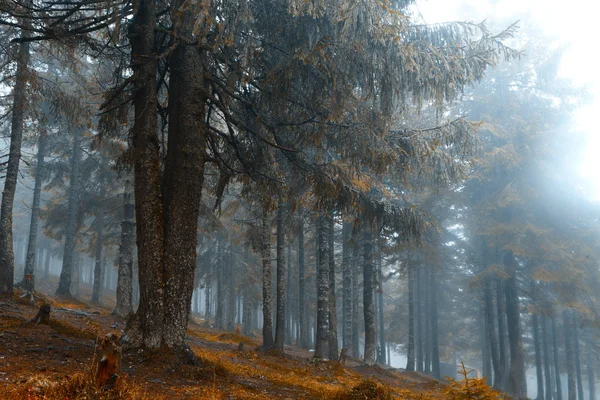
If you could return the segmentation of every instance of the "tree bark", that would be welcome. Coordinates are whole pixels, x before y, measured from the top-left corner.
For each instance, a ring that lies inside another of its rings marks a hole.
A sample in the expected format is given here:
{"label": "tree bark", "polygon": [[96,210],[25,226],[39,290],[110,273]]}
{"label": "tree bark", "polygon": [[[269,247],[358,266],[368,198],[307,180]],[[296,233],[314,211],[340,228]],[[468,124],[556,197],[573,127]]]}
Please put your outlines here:
{"label": "tree bark", "polygon": [[383,286],[382,258],[381,251],[381,246],[378,246],[377,253],[377,258],[376,262],[377,266],[377,308],[379,328],[379,341],[378,362],[385,364],[386,362],[386,353],[384,321],[384,309]]}
{"label": "tree bark", "polygon": [[68,201],[67,222],[65,230],[65,239],[63,253],[63,260],[59,283],[56,293],[59,296],[71,297],[71,285],[75,252],[75,248],[76,236],[78,225],[77,221],[79,189],[79,170],[81,155],[81,147],[80,143],[83,132],[82,128],[76,127],[73,132],[73,148],[70,163],[71,168]]}
{"label": "tree bark", "polygon": [[424,328],[423,330],[422,305],[422,269],[420,266],[415,269],[415,307],[416,339],[416,371],[420,372],[424,370],[423,344]]}
{"label": "tree bark", "polygon": [[572,329],[572,325],[569,310],[565,309],[563,312],[563,324],[565,340],[566,368],[567,372],[568,394],[568,400],[576,400],[577,394],[576,384],[575,377],[575,361],[573,355],[574,355],[572,334],[571,333]]}
{"label": "tree bark", "polygon": [[518,398],[526,396],[527,391],[525,375],[525,367],[520,322],[520,317],[519,302],[517,288],[516,261],[512,252],[508,250],[504,257],[504,264],[510,276],[506,281],[505,294],[506,292],[506,303],[507,325],[511,359],[508,377],[507,388],[508,393]]}
{"label": "tree bark", "polygon": [[330,294],[329,285],[328,241],[326,219],[323,210],[316,220],[317,224],[317,278],[317,311],[316,330],[315,359],[325,359],[329,352],[328,340],[329,338],[329,299]]}
{"label": "tree bark", "polygon": [[595,376],[593,367],[592,356],[592,349],[588,341],[586,344],[586,354],[587,374],[588,384],[589,396],[589,400],[596,400]]}
{"label": "tree bark", "polygon": [[547,318],[543,315],[540,322],[541,324],[541,334],[543,354],[544,377],[545,383],[545,400],[552,400],[552,382],[551,369],[550,367],[551,363],[549,349],[548,339]]}
{"label": "tree bark", "polygon": [[[27,248],[26,261],[24,271],[24,277],[22,283],[23,287],[29,292],[33,292],[35,285],[35,271],[37,243],[38,220],[39,218],[40,204],[42,181],[44,177],[44,161],[47,138],[46,130],[42,129],[39,137],[34,189],[31,210],[30,226],[29,231]],[[29,274],[29,280],[27,277]]]}
{"label": "tree bark", "polygon": [[505,307],[504,281],[498,278],[496,281],[496,302],[497,308],[498,330],[499,361],[502,369],[498,371],[500,384],[499,389],[501,390],[505,390],[507,382],[508,359],[506,349],[506,344]]}
{"label": "tree bark", "polygon": [[575,357],[576,378],[577,386],[578,400],[584,400],[584,393],[582,377],[581,362],[580,352],[579,337],[579,328],[578,319],[576,311],[571,311],[571,315],[573,328],[573,349]]}
{"label": "tree bark", "polygon": [[407,362],[406,371],[415,371],[415,291],[416,271],[414,266],[409,265],[408,268],[408,332],[407,355]]}
{"label": "tree bark", "polygon": [[376,362],[376,339],[374,293],[374,274],[373,251],[373,236],[370,227],[366,226],[363,231],[364,249],[363,280],[363,306],[364,312],[365,334],[364,361],[364,365],[374,365]]}
{"label": "tree bark", "polygon": [[[94,281],[93,286],[93,290],[91,300],[92,303],[100,303],[103,287],[105,264],[103,253],[104,243],[104,206],[103,208],[105,193],[105,183],[101,179],[99,183],[100,187],[99,200],[96,216],[96,232],[95,255]],[[100,165],[100,169],[104,168],[104,158],[103,156]]]}
{"label": "tree bark", "polygon": [[132,197],[130,176],[126,174],[125,183],[125,188],[123,194],[123,219],[121,223],[121,232],[118,261],[119,262],[118,271],[118,281],[116,293],[116,306],[113,314],[123,316],[127,316],[133,312],[133,265],[134,233],[135,225],[134,206]]}
{"label": "tree bark", "polygon": [[502,385],[502,380],[504,373],[504,366],[500,359],[498,342],[496,334],[495,317],[493,303],[493,295],[494,293],[492,284],[493,284],[491,276],[484,277],[484,300],[485,310],[487,317],[486,319],[489,327],[489,340],[491,359],[494,372],[493,387],[496,389],[500,389]]}
{"label": "tree bark", "polygon": [[329,323],[329,337],[328,341],[329,349],[329,359],[334,360],[338,360],[339,351],[338,347],[337,320],[337,308],[336,293],[335,270],[334,243],[334,221],[333,210],[330,209],[327,216],[328,230],[327,234],[328,246],[329,281],[329,310],[328,315]]}
{"label": "tree bark", "polygon": [[237,311],[236,306],[236,281],[235,277],[237,274],[234,268],[235,264],[235,256],[233,248],[233,244],[230,240],[228,247],[226,262],[227,278],[228,295],[227,302],[227,330],[235,330],[236,316]]}
{"label": "tree bark", "polygon": [[267,350],[274,348],[273,332],[272,309],[272,271],[270,250],[271,242],[271,226],[267,211],[265,211],[262,218],[262,238],[261,249],[263,273],[262,277],[263,295],[263,326],[262,330],[263,336],[263,349]]}
{"label": "tree bark", "polygon": [[[23,130],[27,99],[26,89],[27,81],[27,72],[29,60],[29,41],[22,41],[19,45],[13,100],[11,122],[11,138],[4,185],[0,207],[0,295],[12,295],[13,291],[14,271],[14,259],[12,230],[13,226],[13,210],[21,153]],[[21,37],[26,38],[30,36],[28,30],[22,28]]]}
{"label": "tree bark", "polygon": [[359,313],[360,301],[359,288],[360,264],[361,248],[359,239],[360,235],[358,229],[353,229],[352,236],[352,280],[352,346],[352,356],[356,359],[360,359],[359,338]]}
{"label": "tree bark", "polygon": [[342,243],[342,275],[343,297],[343,342],[342,346],[347,352],[350,350],[352,341],[352,329],[353,325],[352,316],[352,266],[350,253],[351,249],[351,235],[352,227],[350,222],[344,222],[342,229],[343,242]]}
{"label": "tree bark", "polygon": [[432,363],[432,373],[435,378],[439,379],[441,378],[440,363],[439,338],[438,321],[438,289],[436,276],[436,272],[433,266],[431,266],[430,275],[430,283],[429,285],[431,293],[431,304],[430,308],[431,322],[431,341],[432,355],[431,359]]}
{"label": "tree bark", "polygon": [[532,326],[534,343],[535,357],[537,392],[536,400],[545,400],[544,391],[544,384],[541,348],[542,348],[540,336],[539,317],[534,313],[532,319]]}
{"label": "tree bark", "polygon": [[216,304],[215,317],[215,327],[219,329],[224,329],[225,300],[224,287],[223,282],[224,278],[225,254],[226,253],[224,239],[218,237],[216,246],[217,248],[216,258],[214,264],[216,272],[216,287],[215,300]]}
{"label": "tree bark", "polygon": [[275,348],[282,352],[284,351],[285,331],[285,304],[286,300],[285,281],[286,268],[285,261],[285,244],[284,221],[284,217],[283,213],[285,208],[284,204],[280,199],[277,212],[277,228],[276,239],[277,243],[276,250],[276,296],[277,300],[276,321],[275,344]]}

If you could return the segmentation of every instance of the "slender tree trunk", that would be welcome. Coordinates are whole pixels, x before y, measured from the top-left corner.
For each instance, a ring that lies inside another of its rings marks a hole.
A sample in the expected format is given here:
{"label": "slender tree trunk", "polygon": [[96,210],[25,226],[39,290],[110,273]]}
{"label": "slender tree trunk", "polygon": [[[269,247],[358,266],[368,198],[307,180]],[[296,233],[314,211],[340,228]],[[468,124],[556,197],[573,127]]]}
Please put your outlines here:
{"label": "slender tree trunk", "polygon": [[569,310],[565,309],[563,312],[563,320],[565,340],[566,368],[567,372],[568,392],[568,400],[576,400],[577,394],[575,375],[575,361],[573,355],[574,355],[572,333],[572,325]]}
{"label": "slender tree trunk", "polygon": [[270,248],[271,244],[271,226],[267,211],[265,211],[262,218],[262,246],[261,250],[263,271],[263,326],[262,330],[263,336],[263,349],[274,349],[272,312],[272,272]]}
{"label": "slender tree trunk", "polygon": [[228,274],[227,278],[228,282],[228,295],[227,318],[227,330],[234,330],[236,321],[236,281],[235,276],[238,274],[234,270],[235,261],[235,257],[233,248],[233,244],[230,240],[228,247],[227,258],[227,262],[226,266]]}
{"label": "slender tree trunk", "polygon": [[496,334],[496,328],[495,323],[496,319],[494,314],[493,297],[494,293],[492,283],[493,285],[492,278],[488,276],[484,278],[484,300],[485,312],[487,316],[486,320],[488,323],[489,332],[488,333],[491,358],[494,374],[493,387],[496,389],[500,389],[502,385],[502,378],[504,374],[504,366],[500,359],[498,342]]}
{"label": "slender tree trunk", "polygon": [[554,365],[555,379],[557,400],[562,400],[562,385],[560,377],[560,366],[558,348],[558,341],[556,323],[556,317],[552,316],[551,322],[552,332],[552,340],[554,361]]}
{"label": "slender tree trunk", "polygon": [[352,350],[352,356],[356,359],[360,359],[359,338],[359,317],[360,297],[359,293],[360,259],[361,254],[360,247],[359,233],[357,229],[353,229],[352,238],[352,282],[352,342],[351,346]]}
{"label": "slender tree trunk", "polygon": [[112,314],[123,316],[130,315],[133,311],[133,260],[134,238],[135,221],[134,210],[131,188],[131,180],[128,174],[125,179],[125,188],[123,194],[123,219],[121,223],[121,232],[118,261],[119,262],[118,271],[118,280],[116,294],[116,307]]}
{"label": "slender tree trunk", "polygon": [[363,282],[363,306],[364,312],[365,334],[364,361],[364,365],[374,365],[376,362],[376,330],[375,326],[376,322],[374,299],[374,285],[375,287],[374,276],[373,249],[373,236],[370,227],[366,226],[363,231],[364,249]]}
{"label": "slender tree trunk", "polygon": [[300,347],[307,349],[309,347],[308,332],[308,321],[305,304],[306,300],[305,264],[304,255],[305,255],[304,250],[305,243],[304,242],[304,220],[300,217],[298,231],[298,276],[299,294],[298,305],[299,325],[300,329],[299,336]]}
{"label": "slender tree trunk", "polygon": [[575,357],[576,379],[577,384],[578,400],[584,400],[584,393],[582,377],[581,364],[580,350],[579,339],[579,327],[577,314],[575,311],[571,311],[571,315],[573,328],[573,350]]}
{"label": "slender tree trunk", "polygon": [[83,132],[83,129],[78,127],[73,130],[73,148],[70,163],[71,170],[70,173],[70,182],[68,198],[67,224],[65,231],[65,238],[63,254],[63,260],[59,284],[56,295],[70,297],[72,292],[70,291],[75,253],[75,247],[77,228],[78,228],[77,217],[79,202],[79,170],[81,155],[81,147],[80,143]]}
{"label": "slender tree trunk", "polygon": [[36,263],[37,236],[42,182],[44,175],[44,160],[47,137],[46,130],[42,129],[39,137],[34,189],[31,210],[30,226],[29,231],[27,250],[26,260],[22,285],[28,292],[33,292],[35,285],[35,274],[34,267]]}
{"label": "slender tree trunk", "polygon": [[480,329],[482,352],[482,374],[486,379],[486,383],[489,384],[492,382],[492,364],[490,355],[491,351],[489,341],[490,331],[488,317],[485,311],[485,306],[482,307],[481,314],[482,318],[481,319]]}
{"label": "slender tree trunk", "polygon": [[423,301],[424,299],[422,310],[423,314],[421,320],[424,324],[424,335],[425,339],[424,348],[424,359],[425,357],[424,373],[431,373],[431,336],[430,303],[430,295],[431,291],[429,285],[430,265],[426,263],[422,276],[422,282],[421,286],[423,293]]}
{"label": "slender tree trunk", "polygon": [[[17,58],[17,67],[13,97],[11,124],[11,137],[4,186],[0,208],[0,295],[12,295],[14,276],[14,259],[12,230],[13,226],[13,207],[21,155],[22,138],[27,99],[26,89],[29,58],[29,41],[24,41],[19,44],[19,50]],[[21,38],[27,38],[31,34],[24,28],[21,32]]]}
{"label": "slender tree trunk", "polygon": [[386,362],[385,340],[384,317],[383,283],[382,260],[381,250],[381,246],[378,246],[377,253],[377,305],[379,328],[379,343],[378,362],[385,364]]}
{"label": "slender tree trunk", "polygon": [[433,266],[431,266],[430,275],[430,283],[429,285],[431,293],[431,305],[430,309],[431,319],[431,336],[432,358],[432,373],[434,377],[439,379],[441,378],[440,363],[439,341],[438,318],[438,289],[436,276],[436,272]]}
{"label": "slender tree trunk", "polygon": [[596,400],[595,376],[593,367],[592,356],[592,349],[588,341],[586,344],[586,354],[587,374],[588,384],[589,396],[589,400]]}
{"label": "slender tree trunk", "polygon": [[277,225],[276,272],[276,296],[277,300],[276,321],[275,346],[280,352],[284,352],[285,326],[285,304],[286,300],[285,281],[286,268],[285,261],[285,244],[284,221],[284,209],[285,207],[282,201],[280,200],[277,213]]}
{"label": "slender tree trunk", "polygon": [[418,267],[415,271],[415,290],[416,288],[415,297],[416,312],[415,314],[416,318],[415,318],[417,333],[416,339],[417,351],[416,356],[417,362],[416,371],[423,372],[424,359],[423,344],[424,340],[423,338],[424,334],[422,312],[422,292],[423,294],[422,285],[422,268]]}
{"label": "slender tree trunk", "polygon": [[285,283],[286,287],[285,291],[287,299],[286,298],[285,317],[285,341],[284,341],[286,345],[291,345],[293,336],[293,316],[292,309],[294,309],[294,297],[292,291],[292,281],[291,274],[292,270],[291,253],[291,243],[287,243],[287,266],[285,274]]}
{"label": "slender tree trunk", "polygon": [[[94,303],[100,303],[103,286],[103,271],[105,266],[104,263],[103,251],[104,245],[104,206],[103,208],[105,193],[104,181],[99,182],[100,188],[100,201],[97,210],[96,221],[96,233],[95,256],[94,281],[91,302]],[[104,156],[100,164],[100,168],[104,168]]]}
{"label": "slender tree trunk", "polygon": [[217,282],[216,287],[216,298],[215,327],[219,329],[224,329],[225,300],[223,280],[224,278],[225,252],[225,246],[224,239],[219,238],[217,241],[217,254],[215,266]]}
{"label": "slender tree trunk", "polygon": [[505,297],[503,280],[496,278],[496,294],[498,329],[498,338],[499,360],[501,368],[498,372],[500,385],[498,389],[505,390],[507,382],[508,359],[506,349],[506,345],[505,306]]}
{"label": "slender tree trunk", "polygon": [[352,227],[350,222],[344,222],[342,229],[343,242],[342,245],[342,274],[343,296],[343,347],[346,351],[350,350],[352,341],[352,329],[353,325],[352,316],[352,266],[350,254],[351,248],[351,235]]}
{"label": "slender tree trunk", "polygon": [[316,332],[316,341],[314,358],[319,359],[323,359],[328,355],[329,351],[328,341],[329,337],[329,299],[330,295],[329,288],[329,270],[328,255],[329,255],[326,217],[321,213],[317,218],[317,280],[316,284],[317,290],[317,309]]}
{"label": "slender tree trunk", "polygon": [[416,273],[416,269],[412,266],[408,265],[408,333],[407,356],[407,362],[406,371],[415,371],[415,295]]}
{"label": "slender tree trunk", "polygon": [[541,334],[543,354],[543,362],[545,385],[545,400],[552,400],[552,380],[551,371],[550,367],[551,363],[549,351],[548,337],[547,320],[546,316],[542,316],[540,321],[541,327]]}
{"label": "slender tree trunk", "polygon": [[532,317],[532,326],[534,343],[535,355],[536,374],[537,392],[537,400],[545,400],[544,391],[543,368],[542,363],[542,355],[540,334],[539,319],[535,311]]}
{"label": "slender tree trunk", "polygon": [[[243,302],[242,319],[243,333],[246,335],[250,335],[253,329],[252,324],[252,315],[251,317],[252,310],[251,289],[253,285],[247,283],[243,285]],[[246,243],[244,250],[244,268],[245,276],[250,277],[251,272],[249,266],[250,259],[249,256],[249,250],[250,244]]]}
{"label": "slender tree trunk", "polygon": [[46,282],[49,281],[50,266],[51,260],[52,258],[50,245],[49,244],[46,250],[46,254],[44,262],[44,279]]}
{"label": "slender tree trunk", "polygon": [[328,246],[329,280],[329,311],[328,316],[329,322],[329,337],[328,341],[329,349],[329,359],[334,360],[338,360],[339,351],[338,347],[337,320],[336,281],[335,283],[335,267],[334,244],[334,223],[333,210],[330,209],[327,216],[328,230],[327,234]]}
{"label": "slender tree trunk", "polygon": [[506,304],[507,324],[511,359],[509,372],[507,389],[508,393],[518,398],[526,396],[527,391],[525,375],[525,364],[521,333],[519,303],[517,288],[516,261],[511,251],[508,251],[505,255],[504,260],[504,264],[507,269],[510,276],[506,282]]}

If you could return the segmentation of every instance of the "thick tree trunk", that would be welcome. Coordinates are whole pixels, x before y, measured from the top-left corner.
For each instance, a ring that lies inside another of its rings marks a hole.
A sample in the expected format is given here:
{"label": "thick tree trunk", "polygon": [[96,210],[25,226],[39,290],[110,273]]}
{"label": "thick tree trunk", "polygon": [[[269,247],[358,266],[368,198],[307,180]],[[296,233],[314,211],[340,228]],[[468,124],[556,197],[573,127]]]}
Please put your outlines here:
{"label": "thick tree trunk", "polygon": [[113,314],[124,316],[128,315],[133,312],[133,261],[134,239],[135,220],[134,211],[135,211],[132,197],[130,176],[127,175],[125,181],[125,187],[123,195],[123,219],[121,223],[121,232],[118,261],[118,280],[116,294],[116,306]]}
{"label": "thick tree trunk", "polygon": [[329,359],[337,361],[339,353],[337,328],[338,330],[337,317],[336,284],[335,279],[335,268],[334,245],[334,222],[333,211],[329,210],[327,219],[328,227],[327,237],[328,243],[329,284],[329,310],[328,315],[329,323],[329,337],[328,341],[329,349]]}
{"label": "thick tree trunk", "polygon": [[44,175],[44,161],[47,137],[45,129],[40,132],[38,144],[38,148],[33,197],[31,209],[31,214],[27,248],[26,260],[22,285],[28,292],[33,292],[35,285],[35,273],[34,269],[36,262],[37,236],[42,182]]}
{"label": "thick tree trunk", "polygon": [[364,249],[363,280],[363,306],[364,312],[365,334],[364,361],[364,365],[374,365],[376,362],[376,320],[374,300],[374,286],[375,288],[374,275],[373,248],[373,236],[370,227],[366,226],[363,231]]}
{"label": "thick tree trunk", "polygon": [[562,385],[560,377],[560,366],[558,348],[558,341],[556,323],[556,317],[552,316],[551,322],[552,334],[552,340],[554,364],[555,379],[556,391],[557,400],[562,400]]}
{"label": "thick tree trunk", "polygon": [[542,356],[539,321],[538,315],[534,313],[532,317],[532,325],[534,344],[536,373],[537,393],[536,400],[545,400],[544,391],[544,384],[543,373]]}
{"label": "thick tree trunk", "polygon": [[347,353],[350,350],[352,341],[352,329],[353,325],[352,316],[352,274],[351,249],[351,235],[352,227],[350,222],[344,222],[342,229],[342,275],[343,297],[343,342],[342,346]]}
{"label": "thick tree trunk", "polygon": [[415,295],[416,273],[416,269],[412,266],[408,265],[408,332],[407,355],[407,362],[406,371],[415,371]]}
{"label": "thick tree trunk", "polygon": [[308,321],[305,304],[306,300],[305,263],[304,254],[304,220],[300,217],[298,231],[298,298],[299,296],[298,302],[299,328],[299,337],[300,347],[307,349],[309,347],[308,332]]}
{"label": "thick tree trunk", "polygon": [[563,324],[565,341],[566,369],[567,373],[568,391],[568,400],[576,400],[577,394],[576,384],[575,377],[575,365],[573,345],[572,334],[572,325],[569,310],[565,309],[563,312]]}
{"label": "thick tree trunk", "polygon": [[550,365],[551,365],[548,340],[547,318],[543,315],[540,322],[541,324],[541,334],[543,354],[543,363],[545,386],[545,400],[552,400],[552,378]]}
{"label": "thick tree trunk", "polygon": [[286,268],[285,261],[285,243],[284,220],[284,211],[285,207],[282,201],[280,200],[277,213],[277,217],[276,258],[276,295],[277,301],[275,342],[275,346],[280,352],[284,352],[285,330],[285,304],[286,300],[285,281]]}
{"label": "thick tree trunk", "polygon": [[584,393],[582,377],[581,362],[580,352],[579,337],[579,327],[577,314],[575,311],[571,311],[572,322],[573,328],[573,350],[575,358],[576,376],[578,400],[584,400]]}
{"label": "thick tree trunk", "polygon": [[491,353],[491,349],[489,341],[490,331],[488,317],[485,311],[485,304],[481,310],[481,317],[480,332],[482,351],[482,374],[486,379],[486,383],[488,384],[492,383],[492,365],[490,353]]}
{"label": "thick tree trunk", "polygon": [[505,289],[506,297],[506,305],[507,323],[510,351],[510,364],[507,388],[508,393],[518,398],[526,396],[527,391],[525,375],[525,364],[521,334],[519,301],[517,287],[516,261],[511,250],[504,255],[504,264],[510,276],[507,280]]}
{"label": "thick tree trunk", "polygon": [[[13,207],[20,163],[24,121],[27,101],[26,96],[27,74],[29,59],[29,41],[24,41],[19,44],[19,50],[17,58],[17,67],[13,97],[11,124],[11,138],[4,185],[0,207],[0,295],[11,295],[13,291],[14,271],[14,259],[12,230],[13,226]],[[28,31],[23,29],[21,33],[22,38],[30,37]]]}
{"label": "thick tree trunk", "polygon": [[70,163],[71,170],[70,173],[70,180],[68,200],[67,222],[65,232],[65,239],[63,253],[63,260],[59,283],[56,293],[56,295],[70,297],[72,293],[70,289],[71,285],[75,252],[76,233],[78,229],[77,216],[79,204],[79,170],[81,155],[81,147],[80,143],[83,132],[82,128],[76,127],[73,132],[73,146]]}
{"label": "thick tree trunk", "polygon": [[272,272],[270,248],[271,244],[271,226],[267,211],[265,211],[262,218],[262,237],[261,250],[263,274],[262,276],[263,296],[263,326],[262,330],[263,338],[263,350],[271,349],[274,347],[273,332],[272,309]]}
{"label": "thick tree trunk", "polygon": [[328,340],[329,338],[329,299],[330,294],[329,287],[329,268],[328,257],[329,253],[328,248],[327,223],[323,211],[317,218],[316,236],[317,240],[317,280],[316,284],[317,290],[317,311],[316,330],[315,359],[325,359],[329,352]]}

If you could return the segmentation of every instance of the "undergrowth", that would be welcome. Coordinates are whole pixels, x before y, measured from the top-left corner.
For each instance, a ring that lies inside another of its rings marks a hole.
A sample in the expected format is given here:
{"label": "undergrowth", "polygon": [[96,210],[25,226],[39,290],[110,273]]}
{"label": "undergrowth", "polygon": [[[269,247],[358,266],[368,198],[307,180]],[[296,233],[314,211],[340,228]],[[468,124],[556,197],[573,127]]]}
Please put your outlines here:
{"label": "undergrowth", "polygon": [[463,363],[459,372],[459,374],[464,378],[461,380],[457,380],[450,378],[448,378],[450,382],[444,393],[447,400],[491,400],[506,399],[506,395],[495,390],[486,384],[485,379],[471,378],[468,377],[468,373]]}

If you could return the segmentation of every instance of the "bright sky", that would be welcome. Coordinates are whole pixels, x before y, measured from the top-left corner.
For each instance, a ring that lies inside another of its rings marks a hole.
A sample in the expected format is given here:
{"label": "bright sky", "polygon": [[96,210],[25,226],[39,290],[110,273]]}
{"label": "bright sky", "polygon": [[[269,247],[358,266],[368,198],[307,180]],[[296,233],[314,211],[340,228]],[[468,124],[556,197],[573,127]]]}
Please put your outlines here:
{"label": "bright sky", "polygon": [[576,113],[577,128],[586,132],[587,152],[581,160],[573,160],[577,165],[584,190],[593,198],[600,201],[600,134],[596,126],[600,110],[600,74],[598,70],[597,36],[595,32],[597,27],[600,4],[587,0],[573,0],[569,2],[541,0],[421,0],[416,6],[427,23],[443,22],[457,20],[471,20],[476,22],[486,19],[491,22],[501,20],[502,22],[520,20],[519,25],[524,28],[531,26],[535,27],[558,43],[567,45],[568,49],[564,55],[560,70],[562,75],[569,78],[577,85],[585,85],[595,98],[590,105]]}

